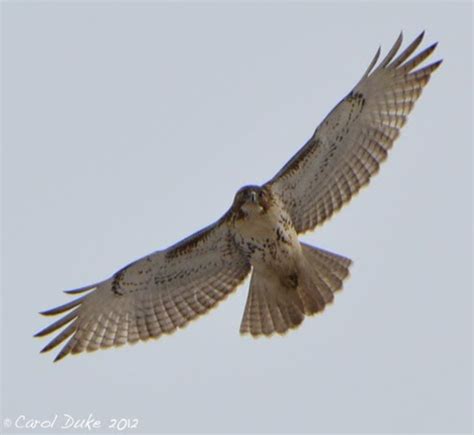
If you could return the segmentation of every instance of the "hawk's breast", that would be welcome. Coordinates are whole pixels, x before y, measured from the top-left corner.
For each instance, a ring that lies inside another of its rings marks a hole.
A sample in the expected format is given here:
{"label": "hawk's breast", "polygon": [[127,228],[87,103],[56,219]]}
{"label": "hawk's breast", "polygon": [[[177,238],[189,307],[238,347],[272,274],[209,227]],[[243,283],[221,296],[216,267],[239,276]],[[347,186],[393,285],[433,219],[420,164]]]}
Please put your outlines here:
{"label": "hawk's breast", "polygon": [[262,213],[244,217],[234,222],[234,234],[235,242],[244,253],[249,257],[250,261],[254,267],[262,263],[268,266],[280,266],[287,263],[302,251],[300,247],[296,232],[287,213],[275,203],[269,209]]}

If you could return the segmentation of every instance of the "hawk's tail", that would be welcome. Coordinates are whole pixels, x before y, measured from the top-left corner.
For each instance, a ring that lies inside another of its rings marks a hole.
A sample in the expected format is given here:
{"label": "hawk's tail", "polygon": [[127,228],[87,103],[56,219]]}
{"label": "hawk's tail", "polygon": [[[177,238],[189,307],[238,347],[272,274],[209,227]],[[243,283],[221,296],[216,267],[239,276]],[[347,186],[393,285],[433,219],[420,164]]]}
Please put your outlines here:
{"label": "hawk's tail", "polygon": [[322,250],[302,243],[303,261],[299,266],[299,270],[287,277],[279,277],[267,270],[254,269],[250,284],[249,293],[240,330],[242,334],[249,333],[253,336],[268,335],[275,333],[283,334],[292,328],[298,327],[304,319],[305,315],[312,315],[323,310],[327,303],[333,302],[334,292],[342,288],[343,280],[348,277],[351,260],[345,257]]}

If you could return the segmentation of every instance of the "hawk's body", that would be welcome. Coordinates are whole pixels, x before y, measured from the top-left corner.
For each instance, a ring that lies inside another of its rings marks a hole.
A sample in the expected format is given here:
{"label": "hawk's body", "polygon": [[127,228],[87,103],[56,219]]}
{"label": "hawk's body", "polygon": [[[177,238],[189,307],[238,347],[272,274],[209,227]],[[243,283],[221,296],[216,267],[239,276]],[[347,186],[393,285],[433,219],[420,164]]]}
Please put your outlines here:
{"label": "hawk's body", "polygon": [[[238,247],[247,257],[253,268],[252,280],[250,286],[248,299],[240,331],[254,335],[268,335],[275,332],[284,333],[289,329],[298,326],[303,320],[305,315],[310,315],[322,310],[327,303],[333,300],[333,292],[342,287],[342,279],[347,276],[350,260],[300,243],[297,233],[281,199],[272,191],[272,187],[268,185],[263,187],[251,186],[241,189],[236,196],[233,207],[233,215],[230,219],[232,236]],[[331,260],[335,264],[327,264]]]}
{"label": "hawk's body", "polygon": [[402,41],[401,34],[394,46],[375,69],[380,49],[357,85],[329,114],[303,148],[264,186],[247,186],[238,191],[230,210],[218,221],[175,245],[142,258],[119,271],[107,280],[68,293],[82,295],[73,301],[42,313],[48,315],[68,313],[36,335],[42,336],[65,327],[42,351],[50,350],[68,339],[56,359],[60,359],[69,354],[131,343],[172,332],[208,311],[237,287],[252,270],[249,293],[240,331],[255,336],[283,333],[299,325],[306,316],[323,310],[348,275],[349,259],[299,242],[298,235],[323,223],[365,185],[378,170],[426,83],[441,61],[416,69],[435,49],[436,43],[412,57],[422,39],[422,34],[397,56]]}
{"label": "hawk's body", "polygon": [[[295,262],[301,251],[298,236],[284,207],[280,200],[272,195],[270,189],[261,189],[257,187],[250,187],[250,192],[260,192],[271,199],[265,201],[265,206],[261,207],[257,198],[255,204],[244,204],[247,213],[237,213],[229,222],[232,229],[234,239],[241,250],[247,255],[253,267],[269,267],[279,272],[282,268],[294,268],[291,264]],[[248,190],[241,190],[242,194]]]}

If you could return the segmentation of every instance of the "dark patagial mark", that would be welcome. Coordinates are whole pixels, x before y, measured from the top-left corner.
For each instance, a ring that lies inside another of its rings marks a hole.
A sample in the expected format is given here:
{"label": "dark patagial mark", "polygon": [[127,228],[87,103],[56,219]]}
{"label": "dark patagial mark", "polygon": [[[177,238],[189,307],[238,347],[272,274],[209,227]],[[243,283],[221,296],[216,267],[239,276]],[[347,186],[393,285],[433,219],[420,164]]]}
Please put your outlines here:
{"label": "dark patagial mark", "polygon": [[363,107],[365,104],[365,99],[362,93],[353,91],[349,93],[346,99],[347,102],[351,102],[356,103]]}
{"label": "dark patagial mark", "polygon": [[120,284],[123,278],[123,272],[118,272],[115,276],[112,282],[111,286],[111,290],[115,295],[119,296],[123,296],[124,295],[123,288],[122,290]]}

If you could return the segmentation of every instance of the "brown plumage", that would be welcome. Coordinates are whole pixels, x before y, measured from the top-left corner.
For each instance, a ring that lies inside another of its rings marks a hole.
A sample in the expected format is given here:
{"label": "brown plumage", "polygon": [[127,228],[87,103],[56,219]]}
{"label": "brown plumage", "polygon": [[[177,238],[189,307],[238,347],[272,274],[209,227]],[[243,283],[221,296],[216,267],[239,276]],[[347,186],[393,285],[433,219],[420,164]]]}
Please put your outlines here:
{"label": "brown plumage", "polygon": [[254,336],[285,333],[301,324],[305,317],[321,311],[333,300],[335,291],[341,289],[351,263],[349,259],[299,242],[298,234],[321,225],[366,185],[385,159],[422,90],[441,61],[420,66],[434,51],[436,43],[412,57],[423,37],[423,33],[398,55],[402,41],[402,35],[377,67],[380,49],[357,85],[329,114],[306,144],[269,182],[262,186],[247,186],[239,190],[229,211],[218,221],[171,247],[144,257],[99,283],[66,293],[80,296],[73,301],[41,313],[47,316],[64,315],[59,319],[35,335],[42,336],[58,332],[42,351],[47,351],[65,342],[55,360],[72,354],[131,343],[171,333],[213,308],[239,285],[252,270],[249,292],[240,331]]}

